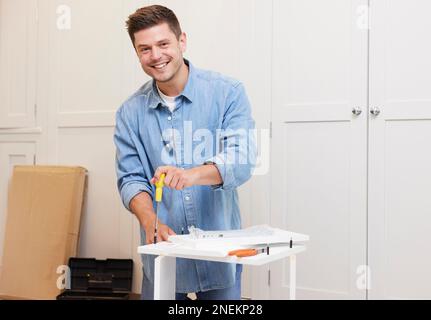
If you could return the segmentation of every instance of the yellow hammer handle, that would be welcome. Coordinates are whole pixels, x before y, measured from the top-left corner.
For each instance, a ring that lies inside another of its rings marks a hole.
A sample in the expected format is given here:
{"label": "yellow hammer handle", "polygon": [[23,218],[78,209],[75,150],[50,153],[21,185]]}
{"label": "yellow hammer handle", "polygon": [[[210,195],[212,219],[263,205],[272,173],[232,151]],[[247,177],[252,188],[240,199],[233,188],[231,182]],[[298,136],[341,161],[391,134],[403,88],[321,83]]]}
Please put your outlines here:
{"label": "yellow hammer handle", "polygon": [[158,181],[155,183],[156,187],[156,202],[160,202],[162,201],[162,197],[164,184],[164,180],[166,175],[163,172],[160,177]]}

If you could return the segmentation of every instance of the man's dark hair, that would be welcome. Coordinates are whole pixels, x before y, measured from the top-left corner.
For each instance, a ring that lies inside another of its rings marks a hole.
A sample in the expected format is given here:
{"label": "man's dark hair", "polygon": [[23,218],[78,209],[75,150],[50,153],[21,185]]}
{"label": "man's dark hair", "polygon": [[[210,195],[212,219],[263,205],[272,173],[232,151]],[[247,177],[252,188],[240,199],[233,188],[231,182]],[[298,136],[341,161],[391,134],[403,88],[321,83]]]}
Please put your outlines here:
{"label": "man's dark hair", "polygon": [[153,6],[148,6],[138,9],[136,12],[129,16],[126,22],[128,32],[134,46],[135,44],[135,33],[140,31],[163,23],[167,23],[172,32],[176,35],[178,40],[182,33],[180,25],[178,20],[176,16],[172,10],[163,6],[157,5],[151,5]]}

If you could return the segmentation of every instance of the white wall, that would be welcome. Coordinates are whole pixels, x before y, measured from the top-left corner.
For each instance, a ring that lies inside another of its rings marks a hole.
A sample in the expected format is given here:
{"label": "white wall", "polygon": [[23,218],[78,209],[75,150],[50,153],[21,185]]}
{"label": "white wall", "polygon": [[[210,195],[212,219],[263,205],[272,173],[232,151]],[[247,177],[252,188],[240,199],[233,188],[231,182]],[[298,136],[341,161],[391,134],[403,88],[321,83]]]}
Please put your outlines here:
{"label": "white wall", "polygon": [[[122,102],[149,78],[141,70],[125,29],[126,17],[140,7],[151,3],[147,1],[125,0],[0,0],[0,256],[1,260],[6,212],[6,191],[11,168],[15,164],[52,164],[85,166],[89,171],[88,192],[82,222],[79,255],[83,257],[110,258],[133,258],[135,262],[134,292],[139,292],[141,275],[140,258],[135,252],[140,240],[137,221],[122,206],[116,187],[114,164],[115,149],[112,140],[115,112]],[[255,0],[222,0],[218,1],[172,0],[157,2],[174,9],[188,37],[188,50],[185,56],[197,67],[215,70],[240,79],[245,85],[251,101],[258,128],[269,128],[271,100],[270,83],[271,13],[271,1]],[[240,190],[244,225],[269,222],[268,175],[255,177]],[[245,271],[243,290],[243,296],[259,296],[259,280],[264,268]],[[69,12],[71,20],[69,29],[67,18]]]}

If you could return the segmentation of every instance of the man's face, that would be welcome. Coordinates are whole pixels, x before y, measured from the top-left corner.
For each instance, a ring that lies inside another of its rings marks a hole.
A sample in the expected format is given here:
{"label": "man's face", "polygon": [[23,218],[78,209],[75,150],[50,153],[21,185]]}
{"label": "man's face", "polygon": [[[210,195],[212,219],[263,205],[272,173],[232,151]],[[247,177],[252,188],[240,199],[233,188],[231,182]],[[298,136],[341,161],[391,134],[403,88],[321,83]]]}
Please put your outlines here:
{"label": "man's face", "polygon": [[142,67],[145,73],[159,82],[168,82],[176,75],[183,63],[183,54],[186,49],[186,37],[184,33],[177,39],[176,35],[172,32],[167,23],[164,23],[145,29],[135,33],[135,47]]}

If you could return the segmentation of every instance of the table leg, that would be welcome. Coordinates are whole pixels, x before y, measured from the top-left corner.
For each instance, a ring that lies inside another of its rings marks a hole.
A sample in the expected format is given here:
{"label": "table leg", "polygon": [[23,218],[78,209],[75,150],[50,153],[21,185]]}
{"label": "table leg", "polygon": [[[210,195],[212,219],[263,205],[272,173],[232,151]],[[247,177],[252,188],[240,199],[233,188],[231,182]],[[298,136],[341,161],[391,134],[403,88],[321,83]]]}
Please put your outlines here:
{"label": "table leg", "polygon": [[176,257],[159,256],[155,258],[154,279],[154,300],[175,300],[176,282]]}
{"label": "table leg", "polygon": [[296,255],[292,255],[289,257],[290,261],[290,300],[296,300]]}

